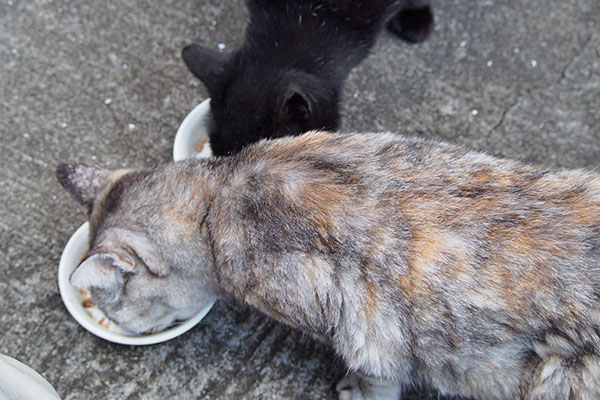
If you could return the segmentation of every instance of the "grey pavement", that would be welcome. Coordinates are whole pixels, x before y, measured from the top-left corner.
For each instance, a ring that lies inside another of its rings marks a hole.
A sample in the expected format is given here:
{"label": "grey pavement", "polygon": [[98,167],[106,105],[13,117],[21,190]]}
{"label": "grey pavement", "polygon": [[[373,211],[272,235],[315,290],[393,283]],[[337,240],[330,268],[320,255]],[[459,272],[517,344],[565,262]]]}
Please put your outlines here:
{"label": "grey pavement", "polygon": [[[180,48],[192,41],[231,49],[241,43],[247,14],[241,0],[140,1],[132,0],[0,0],[0,283],[0,352],[18,359],[46,377],[63,399],[333,399],[335,382],[345,371],[329,349],[241,305],[219,302],[201,324],[184,335],[166,343],[143,347],[123,346],[106,342],[88,333],[73,320],[61,302],[56,279],[59,256],[68,239],[86,217],[57,183],[54,170],[61,161],[79,160],[109,167],[138,167],[170,160],[175,131],[186,114],[207,94],[186,69],[180,57]],[[343,130],[376,131],[388,130],[457,143],[501,156],[554,166],[597,168],[600,163],[600,2],[596,0],[496,0],[472,1],[449,0],[435,4],[437,27],[431,40],[413,47],[399,42],[388,34],[381,37],[371,56],[352,73],[343,96]],[[438,398],[425,389],[410,393],[409,399]]]}

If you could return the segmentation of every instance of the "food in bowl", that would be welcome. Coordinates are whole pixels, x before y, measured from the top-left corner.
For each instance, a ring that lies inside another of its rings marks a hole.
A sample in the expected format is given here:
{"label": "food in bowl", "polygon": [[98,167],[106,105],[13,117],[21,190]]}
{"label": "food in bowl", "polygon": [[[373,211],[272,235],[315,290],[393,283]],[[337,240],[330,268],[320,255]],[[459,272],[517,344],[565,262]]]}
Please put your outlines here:
{"label": "food in bowl", "polygon": [[208,135],[208,129],[210,118],[210,99],[206,99],[198,105],[185,117],[176,134],[173,146],[173,157],[176,162],[188,158],[207,158],[213,156]]}
{"label": "food in bowl", "polygon": [[84,308],[87,315],[99,325],[104,328],[112,332],[124,335],[129,335],[131,334],[121,328],[104,315],[104,314],[97,306],[91,298],[87,290],[78,290],[80,296],[82,301],[81,302],[82,307]]}
{"label": "food in bowl", "polygon": [[206,143],[208,139],[204,137],[203,137],[196,143],[195,148],[197,155],[197,156],[202,153],[204,146]]}

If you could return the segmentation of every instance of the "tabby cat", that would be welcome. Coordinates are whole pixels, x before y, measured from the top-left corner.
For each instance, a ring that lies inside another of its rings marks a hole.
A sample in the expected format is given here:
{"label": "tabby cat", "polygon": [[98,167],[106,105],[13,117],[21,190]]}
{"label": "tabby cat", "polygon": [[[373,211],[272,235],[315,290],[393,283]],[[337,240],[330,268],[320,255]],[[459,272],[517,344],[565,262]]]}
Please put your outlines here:
{"label": "tabby cat", "polygon": [[162,328],[194,314],[215,297],[235,298],[290,326],[310,334],[333,347],[352,372],[336,386],[341,399],[398,399],[404,386],[423,385],[437,388],[443,394],[468,396],[479,399],[600,399],[600,174],[578,170],[555,170],[501,159],[450,145],[390,134],[342,134],[311,132],[299,136],[260,141],[229,157],[187,160],[147,169],[108,171],[78,163],[61,165],[57,171],[59,181],[88,212],[90,224],[90,254],[70,277],[73,286],[89,289],[97,305],[116,323],[135,334]]}

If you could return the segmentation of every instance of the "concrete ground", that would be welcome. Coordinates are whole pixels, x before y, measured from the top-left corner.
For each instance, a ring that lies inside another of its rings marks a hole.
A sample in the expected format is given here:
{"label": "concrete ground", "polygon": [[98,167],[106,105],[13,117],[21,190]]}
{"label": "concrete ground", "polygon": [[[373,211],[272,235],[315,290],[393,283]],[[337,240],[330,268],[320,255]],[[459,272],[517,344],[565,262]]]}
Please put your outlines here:
{"label": "concrete ground", "polygon": [[[48,379],[63,399],[247,399],[334,399],[334,381],[345,371],[328,349],[258,313],[220,301],[202,323],[186,334],[167,343],[143,347],[122,346],[103,341],[84,330],[70,317],[60,298],[56,281],[58,261],[66,241],[86,217],[57,183],[54,170],[61,161],[80,160],[110,167],[137,167],[170,160],[175,132],[182,119],[207,94],[181,62],[180,48],[191,41],[232,49],[242,41],[246,12],[241,0],[140,1],[136,0],[0,0],[0,258],[0,351],[29,365]],[[378,131],[389,130],[454,142],[502,156],[555,166],[597,168],[600,163],[600,2],[594,0],[500,0],[469,1],[449,0],[436,3],[437,26],[432,39],[422,45],[408,46],[384,34],[370,58],[354,71],[344,91],[344,130]],[[409,399],[433,398],[436,394],[425,390],[410,394]]]}

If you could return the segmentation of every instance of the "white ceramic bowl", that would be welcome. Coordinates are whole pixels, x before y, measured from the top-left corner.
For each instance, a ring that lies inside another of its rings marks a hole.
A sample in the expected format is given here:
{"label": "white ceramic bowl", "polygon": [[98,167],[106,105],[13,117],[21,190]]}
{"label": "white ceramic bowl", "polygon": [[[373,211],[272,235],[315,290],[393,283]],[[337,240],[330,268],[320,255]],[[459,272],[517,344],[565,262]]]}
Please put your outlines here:
{"label": "white ceramic bowl", "polygon": [[172,327],[161,332],[138,336],[131,336],[112,331],[102,326],[88,314],[83,306],[79,290],[71,285],[69,279],[71,274],[81,262],[88,249],[89,224],[86,222],[75,232],[68,242],[61,256],[58,273],[58,282],[61,296],[66,307],[75,320],[87,330],[95,335],[111,342],[129,345],[145,345],[163,342],[185,333],[203,319],[213,306],[214,302],[210,303],[194,316]]}
{"label": "white ceramic bowl", "polygon": [[[184,159],[194,157],[201,158],[212,157],[212,151],[208,142],[207,119],[209,118],[210,106],[210,99],[206,99],[193,109],[186,117],[181,124],[176,134],[173,149],[173,156],[175,161],[179,161]],[[203,139],[207,140],[199,154],[196,150],[196,144]]]}

